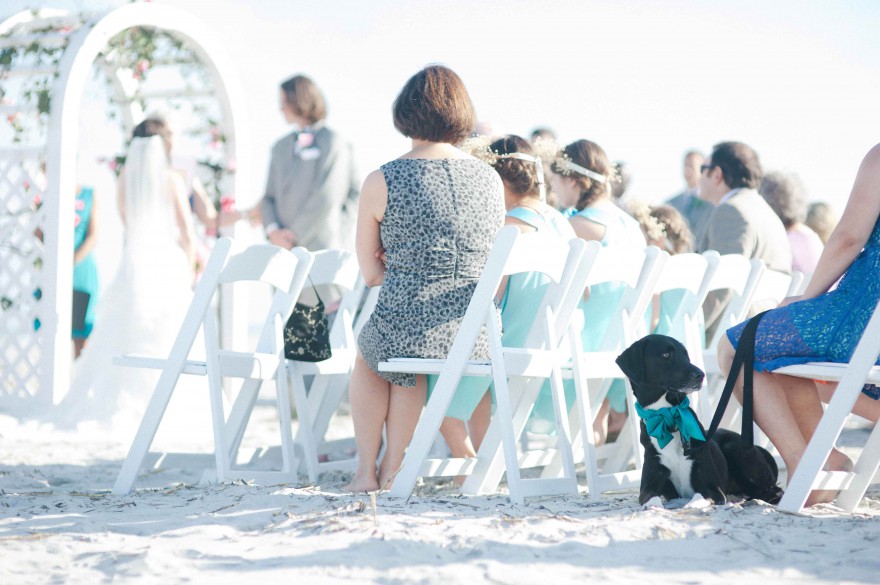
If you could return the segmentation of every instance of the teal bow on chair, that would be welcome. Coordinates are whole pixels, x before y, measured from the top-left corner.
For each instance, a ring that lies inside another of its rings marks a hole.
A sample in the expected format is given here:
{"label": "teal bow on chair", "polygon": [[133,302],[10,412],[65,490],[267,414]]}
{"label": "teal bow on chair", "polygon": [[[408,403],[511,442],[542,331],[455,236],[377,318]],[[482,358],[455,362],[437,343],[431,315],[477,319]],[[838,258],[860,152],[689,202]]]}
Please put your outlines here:
{"label": "teal bow on chair", "polygon": [[689,401],[686,396],[679,405],[654,409],[646,409],[636,402],[635,407],[639,416],[645,423],[648,434],[656,439],[661,449],[665,447],[672,439],[672,432],[679,431],[683,443],[688,443],[695,438],[702,441],[706,440],[695,414],[689,408]]}

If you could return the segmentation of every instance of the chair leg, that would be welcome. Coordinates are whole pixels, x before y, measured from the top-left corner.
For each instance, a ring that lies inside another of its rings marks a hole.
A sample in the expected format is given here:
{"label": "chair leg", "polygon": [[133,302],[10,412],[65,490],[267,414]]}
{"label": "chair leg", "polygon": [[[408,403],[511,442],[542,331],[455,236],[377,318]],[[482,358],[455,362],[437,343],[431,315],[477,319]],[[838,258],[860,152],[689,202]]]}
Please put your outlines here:
{"label": "chair leg", "polygon": [[212,426],[213,430],[216,471],[216,482],[223,482],[230,471],[230,460],[231,454],[226,440],[222,380],[220,373],[219,346],[217,342],[217,331],[216,320],[209,316],[204,322],[204,331],[208,384],[211,407]]}
{"label": "chair leg", "polygon": [[168,368],[163,371],[149,402],[134,439],[112,490],[114,495],[124,495],[130,492],[138,472],[142,466],[144,458],[148,452],[177,383],[183,363],[182,359],[176,369]]}
{"label": "chair leg", "polygon": [[289,386],[286,372],[282,370],[276,378],[276,405],[279,415],[280,436],[282,449],[282,470],[295,476],[299,467],[295,452],[292,430],[292,426],[290,396]]}
{"label": "chair leg", "polygon": [[800,511],[808,498],[814,482],[821,472],[835,442],[839,436],[847,417],[851,411],[861,389],[861,382],[857,388],[845,388],[840,384],[820,421],[793,475],[790,479],[782,499],[778,505],[779,509],[795,513]]}
{"label": "chair leg", "polygon": [[880,464],[880,423],[875,425],[857,461],[856,461],[853,472],[854,476],[849,486],[839,494],[838,504],[848,512],[853,512],[862,498],[868,487],[872,482]]}
{"label": "chair leg", "polygon": [[[297,436],[301,438],[301,442],[303,449],[303,457],[310,482],[314,484],[318,482],[318,462],[315,439],[312,433],[312,418],[306,393],[304,380],[302,374],[295,370],[285,377],[289,382],[293,390],[294,405],[297,411],[298,427]],[[287,431],[290,435],[290,406],[288,401],[285,415],[288,422]],[[291,437],[291,446],[294,441]]]}

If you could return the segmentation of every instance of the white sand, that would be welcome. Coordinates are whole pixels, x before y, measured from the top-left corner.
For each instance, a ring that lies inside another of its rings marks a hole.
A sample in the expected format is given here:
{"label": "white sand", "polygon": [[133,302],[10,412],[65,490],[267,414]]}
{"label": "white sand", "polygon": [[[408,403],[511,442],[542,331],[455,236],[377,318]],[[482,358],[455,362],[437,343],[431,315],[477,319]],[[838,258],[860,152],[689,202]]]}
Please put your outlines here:
{"label": "white sand", "polygon": [[[495,583],[531,584],[588,583],[877,583],[880,579],[880,492],[875,485],[853,517],[826,506],[813,512],[817,517],[793,516],[756,502],[697,509],[676,508],[640,510],[634,492],[594,499],[585,496],[529,500],[525,506],[511,505],[503,494],[471,498],[458,496],[450,483],[427,482],[408,502],[381,496],[374,514],[369,497],[343,494],[340,490],[349,477],[341,472],[323,475],[319,486],[199,485],[200,471],[163,470],[138,479],[136,492],[122,498],[108,494],[128,446],[102,432],[58,433],[0,415],[0,583],[305,583],[466,584]],[[268,443],[277,435],[271,425],[260,423]],[[848,436],[864,435],[864,430],[850,430]]]}

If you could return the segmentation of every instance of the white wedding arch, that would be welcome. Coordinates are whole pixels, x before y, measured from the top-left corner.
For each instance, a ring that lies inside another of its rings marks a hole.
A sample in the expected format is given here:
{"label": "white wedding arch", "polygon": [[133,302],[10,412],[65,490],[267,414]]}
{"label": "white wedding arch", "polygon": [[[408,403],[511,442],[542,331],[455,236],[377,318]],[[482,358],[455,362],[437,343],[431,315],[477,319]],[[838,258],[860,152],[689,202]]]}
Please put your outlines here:
{"label": "white wedding arch", "polygon": [[[0,112],[7,120],[0,133],[0,411],[21,415],[51,408],[55,397],[69,385],[71,361],[72,262],[77,149],[80,137],[79,115],[87,83],[94,83],[96,67],[108,80],[108,111],[117,110],[116,122],[108,118],[108,129],[128,135],[150,105],[159,100],[191,103],[193,111],[208,112],[219,154],[216,164],[221,174],[227,161],[239,161],[234,176],[224,178],[234,193],[249,180],[248,169],[237,154],[247,152],[242,129],[243,101],[220,43],[194,17],[170,6],[135,2],[98,15],[79,15],[56,10],[24,11],[0,23]],[[144,82],[147,71],[158,68],[177,69],[178,75],[165,76],[161,90],[151,89]]]}

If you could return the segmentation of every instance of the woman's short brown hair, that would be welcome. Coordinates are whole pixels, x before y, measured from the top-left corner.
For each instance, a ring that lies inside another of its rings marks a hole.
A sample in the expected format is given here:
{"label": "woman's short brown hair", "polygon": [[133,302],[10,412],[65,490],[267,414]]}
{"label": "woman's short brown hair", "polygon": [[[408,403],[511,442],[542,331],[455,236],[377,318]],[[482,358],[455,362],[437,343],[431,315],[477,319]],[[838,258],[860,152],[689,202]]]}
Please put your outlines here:
{"label": "woman's short brown hair", "polygon": [[393,117],[395,128],[407,137],[434,142],[458,143],[471,134],[476,122],[476,115],[469,95],[460,77],[449,68],[439,65],[431,65],[421,70],[409,79],[394,102],[393,109]]}
{"label": "woman's short brown hair", "polygon": [[326,118],[327,109],[324,98],[317,86],[311,79],[303,75],[296,75],[281,84],[281,89],[284,93],[286,101],[293,113],[306,119],[311,125]]}

